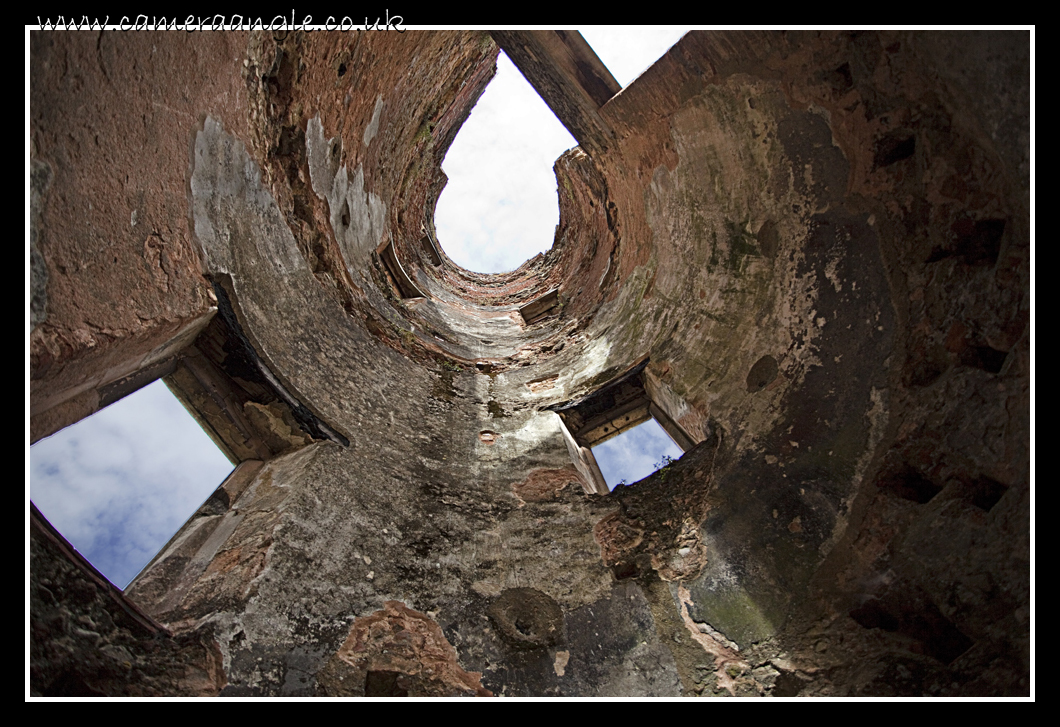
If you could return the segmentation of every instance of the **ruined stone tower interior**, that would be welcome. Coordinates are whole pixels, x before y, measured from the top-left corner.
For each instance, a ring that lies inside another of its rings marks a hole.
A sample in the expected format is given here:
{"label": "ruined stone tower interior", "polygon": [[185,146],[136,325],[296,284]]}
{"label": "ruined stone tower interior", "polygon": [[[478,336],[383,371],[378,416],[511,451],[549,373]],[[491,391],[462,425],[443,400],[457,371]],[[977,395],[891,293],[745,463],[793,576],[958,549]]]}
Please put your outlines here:
{"label": "ruined stone tower interior", "polygon": [[[29,694],[45,696],[1022,696],[1031,695],[1030,258],[1030,36],[1029,32],[691,32],[624,90],[575,31],[502,31],[121,33],[32,32],[30,39],[30,441],[46,437],[162,377],[238,467],[123,593],[109,584],[33,509],[29,512]],[[445,152],[492,76],[502,48],[579,143],[555,162],[560,214],[553,247],[509,274],[474,274],[451,263],[433,225]],[[651,416],[680,444],[685,456],[642,481],[606,491],[591,446]]]}

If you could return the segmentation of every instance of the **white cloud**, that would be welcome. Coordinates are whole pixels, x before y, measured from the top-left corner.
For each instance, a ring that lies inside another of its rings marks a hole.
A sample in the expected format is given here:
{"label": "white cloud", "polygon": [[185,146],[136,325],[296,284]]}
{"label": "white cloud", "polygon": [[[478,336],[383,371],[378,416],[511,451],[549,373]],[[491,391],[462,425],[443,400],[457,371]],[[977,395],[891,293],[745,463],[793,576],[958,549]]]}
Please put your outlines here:
{"label": "white cloud", "polygon": [[553,164],[564,151],[577,145],[575,141],[503,52],[498,58],[498,71],[455,139],[442,165],[449,180],[438,201],[435,220],[440,244],[455,263],[476,272],[500,272],[514,270],[526,260],[551,247],[558,219],[558,201]]}
{"label": "white cloud", "polygon": [[[442,167],[450,180],[438,200],[435,220],[440,244],[455,263],[476,272],[509,272],[538,253],[551,248],[558,219],[558,200],[553,165],[560,155],[577,143],[503,52],[497,60],[498,71],[450,147]],[[590,29],[582,33],[623,88],[655,61],[687,31],[674,28]]]}
{"label": "white cloud", "polygon": [[631,484],[641,480],[653,473],[658,467],[665,462],[664,457],[679,459],[683,453],[654,419],[649,420],[593,448],[592,450],[609,489],[613,489],[621,480]]}

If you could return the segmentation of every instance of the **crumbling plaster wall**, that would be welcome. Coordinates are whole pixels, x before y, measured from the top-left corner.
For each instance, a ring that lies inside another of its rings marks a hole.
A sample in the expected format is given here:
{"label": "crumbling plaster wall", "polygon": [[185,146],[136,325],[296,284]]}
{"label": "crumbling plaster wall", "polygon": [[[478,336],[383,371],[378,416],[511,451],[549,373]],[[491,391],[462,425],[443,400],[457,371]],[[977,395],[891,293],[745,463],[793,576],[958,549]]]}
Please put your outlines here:
{"label": "crumbling plaster wall", "polygon": [[[203,258],[193,274],[219,280],[230,294],[243,332],[284,387],[351,443],[318,442],[268,461],[222,510],[203,507],[128,593],[179,633],[210,634],[222,656],[227,694],[549,694],[1026,694],[1028,669],[1028,224],[1026,35],[693,33],[598,113],[614,137],[557,160],[561,219],[554,249],[508,276],[481,276],[429,262],[420,242],[442,185],[440,158],[490,76],[496,46],[487,33],[294,34],[282,41],[254,34],[218,67],[237,77],[241,114],[211,96],[182,134],[185,209]],[[550,406],[589,393],[647,355],[649,390],[700,446],[663,472],[609,496],[584,496]],[[374,251],[388,241],[429,299],[401,300]],[[562,305],[540,322],[524,325],[515,309],[558,284]],[[37,247],[52,266],[51,229],[44,223]],[[969,103],[969,89],[985,89],[1004,104]],[[157,295],[194,308],[194,294],[163,290]],[[80,331],[80,319],[56,312],[52,324]],[[976,61],[938,65],[976,46]]]}
{"label": "crumbling plaster wall", "polygon": [[248,133],[247,93],[240,69],[248,36],[238,33],[220,33],[202,37],[83,32],[34,34],[31,42],[30,135],[34,221],[30,230],[41,261],[33,266],[34,325],[30,340],[32,437],[34,441],[97,411],[106,386],[173,355],[192,340],[213,313],[212,292],[201,276],[200,252],[188,226],[187,170],[194,129],[208,111],[242,136]]}

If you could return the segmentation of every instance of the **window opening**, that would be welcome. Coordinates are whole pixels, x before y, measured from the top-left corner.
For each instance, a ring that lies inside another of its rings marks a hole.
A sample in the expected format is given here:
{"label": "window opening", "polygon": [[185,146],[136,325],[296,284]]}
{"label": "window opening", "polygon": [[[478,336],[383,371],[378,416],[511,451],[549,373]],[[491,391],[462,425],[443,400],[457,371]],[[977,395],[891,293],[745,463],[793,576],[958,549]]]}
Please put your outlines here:
{"label": "window opening", "polygon": [[[596,391],[578,399],[547,407],[558,414],[564,439],[576,468],[584,478],[586,493],[607,494],[621,481],[628,483],[639,481],[655,470],[678,458],[694,446],[695,440],[652,398],[646,369],[649,359],[644,359],[627,371],[612,379]],[[605,463],[599,460],[605,458],[611,473],[610,478],[604,471]],[[619,440],[614,445],[605,446],[612,440]],[[622,434],[632,434],[631,438],[621,438]],[[634,461],[640,461],[640,466],[633,466]],[[640,426],[650,422],[647,428]],[[656,430],[662,433],[661,440]]]}
{"label": "window opening", "polygon": [[535,255],[551,248],[558,219],[557,185],[553,165],[562,153],[578,144],[505,54],[501,52],[497,60],[497,71],[450,146],[442,166],[449,180],[438,201],[435,216],[436,237],[455,264],[473,271],[491,273],[511,271]]}
{"label": "window opening", "polygon": [[579,31],[583,37],[621,86],[626,87],[672,47],[689,30],[685,28],[649,28],[640,27],[629,29],[583,29]]}
{"label": "window opening", "polygon": [[631,484],[643,479],[681,457],[683,452],[654,418],[650,418],[593,447],[592,451],[610,492],[619,484]]}
{"label": "window opening", "polygon": [[528,325],[546,316],[551,311],[559,305],[558,288],[549,291],[542,296],[519,308],[519,311],[524,321]]}
{"label": "window opening", "polygon": [[43,515],[87,559],[116,586],[123,589],[212,494],[232,470],[234,466],[160,379],[86,418],[36,443],[30,449],[30,498]]}

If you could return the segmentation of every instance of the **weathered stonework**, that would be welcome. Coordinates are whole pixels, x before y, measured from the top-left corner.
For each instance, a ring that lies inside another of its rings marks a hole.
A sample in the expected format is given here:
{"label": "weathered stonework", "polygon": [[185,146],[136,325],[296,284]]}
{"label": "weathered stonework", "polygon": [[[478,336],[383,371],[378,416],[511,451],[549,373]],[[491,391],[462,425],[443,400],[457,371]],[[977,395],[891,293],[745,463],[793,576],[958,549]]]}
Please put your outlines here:
{"label": "weathered stonework", "polygon": [[32,508],[30,519],[30,558],[34,568],[33,581],[28,597],[32,614],[30,637],[30,678],[36,693],[42,696],[96,697],[101,696],[217,696],[226,685],[220,650],[210,628],[176,636],[145,614],[101,576]]}
{"label": "weathered stonework", "polygon": [[[72,584],[51,601],[58,570],[69,583],[92,581],[58,549],[34,546],[31,561],[31,693],[284,695],[903,696],[1029,695],[1030,687],[1030,357],[1029,38],[1027,32],[692,32],[617,96],[576,37],[547,31],[407,33],[179,34],[31,34],[31,425],[34,440],[163,375],[240,467],[123,594],[156,630],[99,637],[135,655],[136,678],[101,669],[103,648],[70,625],[98,618],[100,594]],[[553,249],[505,275],[472,274],[450,262],[432,224],[445,152],[493,73],[499,42],[582,143],[556,160],[560,217]],[[646,479],[601,496],[559,415],[637,368],[637,417],[652,411],[690,445],[684,457]]]}
{"label": "weathered stonework", "polygon": [[326,696],[436,697],[441,696],[494,696],[480,684],[481,674],[468,674],[458,666],[456,652],[446,640],[438,625],[425,615],[409,609],[398,601],[388,601],[382,610],[353,622],[349,636],[329,663],[321,670],[318,685]]}

